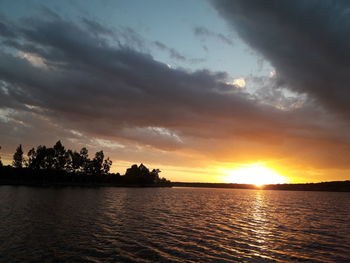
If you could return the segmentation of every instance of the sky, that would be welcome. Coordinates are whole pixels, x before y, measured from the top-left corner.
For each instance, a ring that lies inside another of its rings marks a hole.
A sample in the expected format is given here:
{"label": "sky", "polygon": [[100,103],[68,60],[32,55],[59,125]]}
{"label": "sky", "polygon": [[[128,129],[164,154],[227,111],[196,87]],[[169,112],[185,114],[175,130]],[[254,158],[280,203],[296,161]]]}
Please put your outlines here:
{"label": "sky", "polygon": [[350,107],[349,103],[350,59],[350,2],[325,0],[314,1],[206,0],[93,1],[73,0],[56,1],[32,0],[0,0],[0,141],[2,162],[9,164],[16,147],[21,143],[26,153],[32,146],[52,145],[59,140],[68,148],[78,150],[86,145],[91,155],[102,149],[113,161],[112,171],[123,173],[133,163],[143,163],[152,168],[159,168],[164,176],[173,181],[202,182],[253,182],[258,177],[281,175],[287,183],[350,180]]}

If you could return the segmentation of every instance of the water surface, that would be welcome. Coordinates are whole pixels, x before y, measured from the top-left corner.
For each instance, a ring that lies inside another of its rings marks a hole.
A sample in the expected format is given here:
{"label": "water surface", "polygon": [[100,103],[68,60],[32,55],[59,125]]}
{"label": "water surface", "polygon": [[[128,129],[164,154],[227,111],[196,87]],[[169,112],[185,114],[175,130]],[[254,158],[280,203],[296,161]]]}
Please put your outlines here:
{"label": "water surface", "polygon": [[45,188],[0,186],[0,262],[238,262],[278,262],[303,261],[326,262],[350,262],[350,193],[274,191],[223,189],[178,188]]}

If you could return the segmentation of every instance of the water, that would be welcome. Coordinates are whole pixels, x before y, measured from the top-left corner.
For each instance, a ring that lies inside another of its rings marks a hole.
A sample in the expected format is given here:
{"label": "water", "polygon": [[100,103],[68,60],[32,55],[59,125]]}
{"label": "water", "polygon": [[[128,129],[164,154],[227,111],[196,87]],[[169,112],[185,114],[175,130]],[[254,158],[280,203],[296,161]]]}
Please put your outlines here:
{"label": "water", "polygon": [[271,191],[222,189],[177,188],[42,188],[0,186],[0,262],[238,262],[303,261],[326,262],[350,262],[350,193]]}

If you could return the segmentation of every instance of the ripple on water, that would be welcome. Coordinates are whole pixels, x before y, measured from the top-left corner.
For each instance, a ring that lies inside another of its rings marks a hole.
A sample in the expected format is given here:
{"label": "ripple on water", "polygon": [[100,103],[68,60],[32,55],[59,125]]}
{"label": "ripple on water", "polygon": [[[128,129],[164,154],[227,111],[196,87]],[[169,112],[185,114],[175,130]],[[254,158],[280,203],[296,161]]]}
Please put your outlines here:
{"label": "ripple on water", "polygon": [[153,188],[64,188],[58,189],[0,186],[0,262],[36,262],[47,261],[70,262],[233,262],[237,261],[264,262],[314,261],[321,262],[350,261],[350,193],[267,191],[223,189],[172,188],[161,189]]}

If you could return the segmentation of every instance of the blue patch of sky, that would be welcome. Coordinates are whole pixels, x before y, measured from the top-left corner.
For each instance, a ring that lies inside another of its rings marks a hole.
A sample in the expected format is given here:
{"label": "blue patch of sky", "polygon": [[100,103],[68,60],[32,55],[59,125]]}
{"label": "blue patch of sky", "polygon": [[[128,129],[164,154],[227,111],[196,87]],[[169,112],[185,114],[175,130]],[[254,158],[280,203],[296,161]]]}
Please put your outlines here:
{"label": "blue patch of sky", "polygon": [[[268,75],[272,68],[267,62],[262,67],[257,64],[258,56],[238,37],[236,33],[227,26],[225,21],[219,16],[209,1],[189,0],[149,0],[145,1],[133,0],[118,1],[112,0],[95,1],[91,0],[66,0],[56,1],[34,0],[1,0],[0,5],[0,13],[10,18],[15,18],[37,16],[43,13],[42,7],[46,7],[58,13],[63,17],[78,21],[81,17],[88,17],[110,27],[117,28],[121,27],[131,28],[145,40],[149,51],[156,60],[177,67],[194,70],[208,69],[212,71],[225,71],[233,78],[243,77],[249,75]],[[212,36],[204,37],[199,37],[194,34],[194,27],[203,27],[212,32],[219,33],[230,38],[234,44],[230,45]],[[151,43],[154,41],[158,41],[175,50],[188,59],[180,60],[172,58],[167,51],[158,48]]]}

